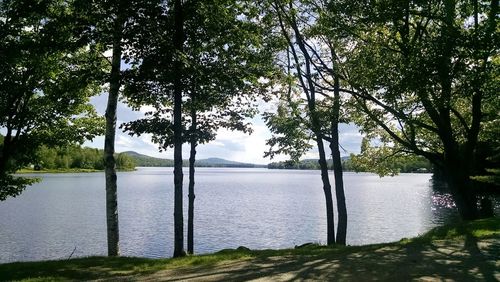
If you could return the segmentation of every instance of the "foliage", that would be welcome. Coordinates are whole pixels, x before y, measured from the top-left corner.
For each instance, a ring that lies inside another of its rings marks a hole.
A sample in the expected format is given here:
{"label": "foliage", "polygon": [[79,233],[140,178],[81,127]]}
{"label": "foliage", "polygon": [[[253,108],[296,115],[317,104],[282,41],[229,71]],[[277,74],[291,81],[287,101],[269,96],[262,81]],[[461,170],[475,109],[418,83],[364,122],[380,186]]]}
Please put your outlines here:
{"label": "foliage", "polygon": [[182,167],[182,145],[187,142],[191,143],[188,224],[188,252],[193,252],[193,240],[194,166],[197,145],[214,140],[218,129],[222,127],[250,133],[251,129],[247,120],[255,115],[256,92],[266,84],[260,80],[272,67],[272,50],[263,35],[267,30],[259,25],[259,9],[249,1],[177,1],[169,1],[162,8],[162,13],[152,22],[159,24],[150,30],[143,30],[137,35],[138,39],[133,49],[132,67],[127,76],[125,91],[128,104],[137,110],[146,105],[154,109],[145,113],[145,118],[124,124],[123,128],[132,135],[151,134],[153,143],[158,144],[160,151],[170,147],[174,147],[174,243],[174,256],[183,256]]}
{"label": "foliage", "polygon": [[26,178],[9,175],[5,175],[4,177],[0,177],[0,201],[4,201],[9,197],[14,197],[20,195],[25,188],[30,185],[39,181],[39,179],[35,178]]}
{"label": "foliage", "polygon": [[[103,149],[98,149],[85,147],[83,148],[79,146],[71,146],[52,148],[43,145],[37,152],[37,165],[42,169],[47,169],[51,170],[56,169],[86,169],[103,170],[104,168]],[[116,154],[116,168],[120,170],[133,170],[135,167],[135,163],[133,159],[125,153]]]}
{"label": "foliage", "polygon": [[[497,5],[481,2],[477,9],[486,17],[475,25],[473,21],[475,16],[473,2],[459,1],[439,1],[435,3],[417,3],[410,1],[389,1],[382,1],[371,7],[361,3],[347,5],[349,17],[327,18],[332,35],[336,32],[354,47],[349,54],[344,54],[349,70],[346,80],[355,91],[350,92],[359,104],[357,120],[363,127],[365,133],[390,145],[401,148],[426,157],[439,166],[443,166],[442,154],[450,145],[446,142],[454,142],[465,152],[467,146],[474,146],[479,128],[476,122],[486,123],[493,118],[498,118],[498,113],[491,110],[490,101],[495,99],[498,86],[498,67],[495,62],[495,43],[498,39],[498,34],[490,33],[498,27],[493,15]],[[332,17],[344,12],[343,1],[333,3],[329,8]],[[476,114],[483,112],[482,119],[478,120]],[[450,135],[451,140],[444,140],[444,135]]]}
{"label": "foliage", "polygon": [[477,182],[489,184],[499,186],[500,180],[500,170],[498,169],[487,169],[486,172],[487,173],[486,175],[482,175],[472,176],[471,178]]}
{"label": "foliage", "polygon": [[[391,174],[389,175],[394,175],[398,173],[413,173],[432,172],[432,166],[430,162],[424,158],[412,155],[398,156],[386,156],[386,159],[381,159],[382,155],[379,151],[374,153],[364,154],[352,154],[348,157],[342,157],[342,165],[343,171],[368,172],[373,172],[382,175]],[[268,169],[297,169],[316,170],[320,169],[318,160],[310,159],[305,159],[297,162],[291,161],[272,162],[267,165]],[[327,162],[329,167],[332,167],[332,161],[330,158]]]}
{"label": "foliage", "polygon": [[343,80],[336,86],[336,78],[341,77],[341,72],[343,65],[342,59],[335,56],[341,46],[334,39],[326,37],[325,27],[320,19],[325,12],[326,6],[324,1],[271,1],[270,8],[279,20],[275,28],[282,34],[283,38],[288,44],[279,55],[279,63],[284,77],[279,88],[277,110],[265,113],[264,117],[269,128],[273,134],[267,142],[271,149],[264,155],[271,157],[278,154],[289,155],[292,161],[296,161],[312,147],[311,143],[317,135],[328,142],[332,142],[332,136],[339,132],[332,132],[332,123],[349,123],[349,113],[350,109],[346,104],[344,96],[340,96],[335,104],[335,87],[343,85]]}
{"label": "foliage", "polygon": [[[290,160],[289,161],[273,162],[269,163],[268,165],[268,169],[307,169],[305,170],[314,169],[321,169],[317,160],[301,160],[297,162]],[[331,164],[331,159],[330,162]]]}
{"label": "foliage", "polygon": [[[352,95],[352,103],[357,109],[353,116],[368,138],[384,143],[378,152],[385,154],[399,152],[419,155],[425,157],[448,176],[450,186],[462,217],[472,219],[477,217],[477,198],[471,187],[470,176],[479,172],[482,160],[478,154],[478,143],[484,135],[484,126],[498,119],[498,46],[499,40],[498,1],[458,1],[448,0],[429,2],[385,0],[374,3],[346,1],[334,1],[329,3],[324,19],[328,37],[341,39],[347,47],[340,55],[345,63],[344,79],[350,87],[342,92]],[[389,173],[387,168],[382,174]]]}
{"label": "foliage", "polygon": [[357,155],[351,154],[349,166],[356,172],[374,172],[381,176],[390,175],[395,175],[399,173],[416,172],[432,172],[432,165],[428,160],[421,156],[418,156],[402,152],[395,151],[394,147],[383,144],[376,146],[371,146],[368,138],[363,138],[361,146],[361,152]]}
{"label": "foliage", "polygon": [[35,151],[43,144],[52,145],[62,145],[82,142],[101,133],[103,124],[89,103],[89,97],[101,91],[97,81],[101,72],[94,71],[104,67],[98,53],[86,48],[86,39],[81,37],[77,25],[71,20],[76,16],[73,6],[63,1],[0,1],[0,126],[6,134],[1,145],[2,153],[0,157],[0,177],[3,185],[0,190],[7,189],[17,195],[24,189],[25,185],[14,187],[21,180],[7,175],[31,162]]}
{"label": "foliage", "polygon": [[[480,139],[477,151],[477,163],[478,169],[472,179],[480,183],[484,183],[491,185],[500,186],[500,139],[497,137],[500,136],[500,117],[498,115],[491,120],[483,124],[483,129],[480,133]],[[487,113],[494,113],[493,107],[500,108],[500,98],[498,98],[486,107],[492,107]]]}
{"label": "foliage", "polygon": [[[184,17],[185,25],[185,41],[182,54],[169,55],[172,43],[171,8],[167,7],[163,17],[158,18],[158,26],[153,27],[156,37],[139,37],[134,56],[135,60],[131,61],[132,67],[127,76],[125,91],[127,101],[133,108],[138,109],[144,106],[151,106],[154,110],[146,112],[146,118],[124,124],[122,128],[132,135],[151,133],[153,142],[159,145],[160,150],[164,150],[173,145],[173,113],[172,109],[173,99],[173,65],[175,56],[181,56],[183,66],[182,79],[184,86],[183,121],[183,142],[188,142],[194,134],[198,143],[205,143],[214,139],[217,129],[221,127],[247,132],[251,132],[250,124],[245,120],[256,113],[254,106],[256,96],[251,95],[268,85],[259,79],[264,76],[271,76],[272,45],[261,35],[266,31],[251,20],[258,17],[258,9],[247,1],[228,2],[202,1],[187,5]],[[191,129],[192,121],[191,109],[196,112],[197,131],[193,133]]]}
{"label": "foliage", "polygon": [[116,157],[116,168],[119,170],[134,170],[136,165],[134,160],[126,154],[122,153],[117,153],[115,159]]}
{"label": "foliage", "polygon": [[273,135],[266,143],[271,148],[263,155],[266,157],[270,157],[271,159],[276,155],[280,155],[281,154],[290,156],[291,162],[296,162],[308,151],[312,148],[311,142],[313,138],[313,134],[307,124],[303,115],[304,108],[299,107],[299,102],[288,101],[279,104],[275,113],[264,113],[263,117],[268,127]]}

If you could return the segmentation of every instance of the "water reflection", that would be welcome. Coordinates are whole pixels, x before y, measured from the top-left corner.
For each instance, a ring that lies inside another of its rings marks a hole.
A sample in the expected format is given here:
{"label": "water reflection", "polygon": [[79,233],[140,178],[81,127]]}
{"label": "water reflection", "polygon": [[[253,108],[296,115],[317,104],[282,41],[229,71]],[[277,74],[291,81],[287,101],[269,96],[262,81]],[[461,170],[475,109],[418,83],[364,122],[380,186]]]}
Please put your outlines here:
{"label": "water reflection", "polygon": [[445,181],[438,177],[432,176],[429,182],[431,188],[429,191],[431,194],[431,207],[433,215],[433,221],[436,225],[440,225],[455,222],[459,220],[459,216],[455,203],[451,194]]}
{"label": "water reflection", "polygon": [[[441,176],[432,176],[430,180],[431,191],[432,195],[432,209],[434,213],[433,218],[436,224],[443,224],[448,223],[455,222],[459,220],[459,216],[457,211],[456,206],[448,186]],[[478,196],[478,200],[483,198],[487,198],[491,200],[494,213],[497,214],[500,212],[500,200],[499,195],[489,193],[487,194],[483,194]]]}

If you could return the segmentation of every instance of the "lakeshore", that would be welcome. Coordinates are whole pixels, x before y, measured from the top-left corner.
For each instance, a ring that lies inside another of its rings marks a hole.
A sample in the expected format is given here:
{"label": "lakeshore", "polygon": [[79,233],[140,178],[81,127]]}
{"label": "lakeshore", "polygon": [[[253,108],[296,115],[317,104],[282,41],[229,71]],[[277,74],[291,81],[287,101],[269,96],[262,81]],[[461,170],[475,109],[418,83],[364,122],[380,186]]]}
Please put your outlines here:
{"label": "lakeshore", "polygon": [[26,281],[64,281],[68,280],[133,281],[170,281],[179,280],[202,281],[217,281],[224,280],[239,281],[256,279],[261,280],[286,281],[297,279],[304,280],[342,280],[346,281],[389,280],[401,281],[417,279],[427,281],[441,280],[498,281],[500,277],[500,218],[486,219],[434,228],[426,234],[410,239],[403,239],[398,242],[360,246],[334,247],[311,245],[300,248],[276,250],[248,250],[244,248],[233,250],[224,250],[211,254],[190,256],[174,259],[153,259],[126,257],[109,258],[105,257],[93,257],[53,261],[7,263],[0,265],[0,277],[5,280]]}

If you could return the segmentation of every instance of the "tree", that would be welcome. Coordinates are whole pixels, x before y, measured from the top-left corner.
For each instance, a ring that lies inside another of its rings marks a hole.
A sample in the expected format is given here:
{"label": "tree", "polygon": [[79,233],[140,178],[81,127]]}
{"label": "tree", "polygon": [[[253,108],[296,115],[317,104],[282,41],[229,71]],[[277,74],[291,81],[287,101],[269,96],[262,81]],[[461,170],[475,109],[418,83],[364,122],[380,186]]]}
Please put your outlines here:
{"label": "tree", "polygon": [[[195,158],[197,145],[215,139],[216,131],[221,127],[251,133],[251,129],[244,119],[253,117],[255,110],[251,107],[256,95],[250,97],[264,85],[258,80],[272,69],[272,47],[264,51],[265,30],[260,26],[251,22],[258,17],[258,9],[247,2],[243,1],[236,2],[218,3],[206,2],[200,5],[190,5],[196,21],[189,21],[192,25],[187,28],[187,49],[185,53],[190,63],[187,68],[187,73],[193,73],[191,77],[187,76],[190,85],[188,90],[189,96],[189,102],[186,106],[190,119],[186,141],[190,142],[189,177],[188,232],[187,231],[188,253],[194,253],[194,212]],[[214,115],[215,110],[218,114]]]}
{"label": "tree", "polygon": [[119,227],[118,212],[117,189],[116,161],[114,156],[115,152],[115,137],[116,131],[117,107],[121,77],[120,68],[121,70],[123,30],[126,19],[124,13],[124,3],[118,1],[110,7],[112,18],[111,22],[112,28],[111,30],[112,44],[111,72],[109,76],[109,88],[108,99],[105,116],[106,118],[106,126],[104,150],[106,189],[106,207],[107,229],[108,256],[119,256]]}
{"label": "tree", "polygon": [[118,153],[116,157],[116,167],[117,169],[126,170],[131,170],[135,169],[135,163],[133,159],[125,153]]}
{"label": "tree", "polygon": [[[185,40],[184,27],[185,9],[187,5],[180,0],[173,0],[165,3],[159,7],[159,12],[152,20],[148,22],[134,35],[135,39],[130,51],[128,62],[133,66],[127,75],[127,84],[125,93],[129,103],[133,107],[138,108],[144,105],[151,105],[160,110],[156,114],[158,118],[162,118],[162,114],[169,114],[172,118],[172,122],[165,126],[156,127],[157,123],[139,122],[136,127],[141,129],[138,134],[152,128],[158,133],[166,131],[171,132],[172,143],[174,148],[174,258],[185,255],[183,243],[183,211],[182,186],[183,182],[182,161],[182,97],[184,89],[182,72],[184,72],[183,47]],[[172,110],[165,108],[166,105],[173,106]],[[125,130],[132,130],[132,127],[128,128],[125,124]]]}
{"label": "tree", "polygon": [[[248,96],[266,85],[258,80],[272,69],[272,47],[262,40],[265,29],[252,22],[258,15],[256,7],[245,1],[232,2],[202,1],[204,2],[188,2],[183,10],[184,40],[181,56],[183,65],[181,71],[172,73],[172,68],[159,68],[157,64],[148,62],[158,62],[171,45],[167,45],[171,35],[166,31],[162,40],[155,42],[148,41],[146,50],[141,51],[141,63],[135,66],[131,72],[131,80],[125,89],[130,102],[136,108],[145,105],[153,106],[155,110],[147,113],[145,118],[125,124],[124,128],[134,134],[150,133],[154,142],[159,144],[160,150],[165,150],[176,144],[175,117],[176,104],[171,95],[176,93],[174,89],[176,76],[180,75],[183,83],[182,94],[181,139],[183,143],[190,143],[189,172],[189,190],[187,246],[188,253],[194,253],[194,212],[195,158],[197,145],[208,142],[215,139],[217,129],[221,127],[248,132],[252,131],[245,119],[255,114],[255,109],[251,106],[256,97]],[[175,61],[167,56],[164,63],[175,67]],[[155,53],[150,53],[149,46],[158,46]]]}
{"label": "tree", "polygon": [[477,219],[477,197],[469,178],[476,173],[478,141],[483,126],[488,121],[498,119],[498,111],[487,111],[488,104],[497,96],[498,82],[498,1],[462,1],[446,0],[434,2],[396,1],[380,1],[373,5],[340,1],[332,2],[328,10],[333,16],[329,20],[332,33],[343,31],[344,39],[352,48],[346,58],[348,70],[344,75],[350,87],[340,91],[351,94],[363,114],[358,115],[359,123],[368,134],[392,148],[394,152],[410,153],[425,157],[446,174],[448,183],[462,219]]}
{"label": "tree", "polygon": [[[309,141],[314,140],[319,153],[319,163],[325,196],[327,215],[327,244],[345,244],[347,228],[347,214],[343,184],[342,167],[339,147],[338,130],[338,125],[341,121],[341,99],[339,89],[340,85],[335,50],[331,42],[324,40],[318,32],[321,28],[318,18],[321,13],[321,1],[304,2],[300,1],[273,1],[271,5],[277,16],[281,33],[288,44],[286,69],[287,74],[295,79],[304,97],[301,96],[297,88],[293,86],[293,81],[288,81],[289,85],[285,92],[283,100],[276,114],[267,114],[266,123],[274,134],[268,142],[272,149],[265,155],[272,156],[278,153],[287,153],[295,161],[310,148]],[[335,241],[333,203],[324,142],[329,141],[332,155],[335,178],[335,187],[339,220],[337,232],[337,239]]]}
{"label": "tree", "polygon": [[[99,51],[104,56],[107,51],[111,51],[111,58],[105,58],[110,67],[105,70],[104,77],[100,82],[109,84],[108,99],[105,116],[106,124],[104,151],[105,174],[106,182],[106,208],[107,228],[108,256],[119,256],[119,231],[116,170],[118,161],[115,157],[115,141],[117,112],[117,105],[123,78],[121,70],[122,60],[127,59],[127,53],[133,44],[135,34],[141,32],[139,27],[150,19],[154,20],[154,15],[160,5],[161,0],[141,1],[129,1],[125,2],[116,0],[98,1],[82,1],[77,1],[76,6],[79,10],[81,18],[77,20],[84,28],[84,34],[91,38],[91,48]],[[103,70],[96,69],[95,72],[103,72]]]}
{"label": "tree", "polygon": [[1,147],[0,164],[0,200],[4,200],[9,196],[17,196],[32,181],[10,175],[16,170],[34,161],[35,152],[42,144],[51,145],[61,145],[71,143],[80,143],[102,132],[102,125],[89,101],[89,97],[99,92],[100,88],[95,82],[96,77],[91,70],[103,67],[98,54],[85,48],[87,41],[79,35],[78,28],[71,20],[76,14],[72,6],[60,1],[45,1],[39,2],[16,0],[0,2],[0,127],[6,131]]}

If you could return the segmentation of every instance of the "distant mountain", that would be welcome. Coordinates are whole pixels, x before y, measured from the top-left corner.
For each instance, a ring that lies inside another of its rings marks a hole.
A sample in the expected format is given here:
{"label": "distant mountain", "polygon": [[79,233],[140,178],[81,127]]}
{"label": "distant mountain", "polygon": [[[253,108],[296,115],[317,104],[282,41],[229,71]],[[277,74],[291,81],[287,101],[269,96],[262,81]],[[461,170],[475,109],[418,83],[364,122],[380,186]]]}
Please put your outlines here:
{"label": "distant mountain", "polygon": [[126,154],[132,158],[135,162],[136,166],[149,167],[173,167],[174,163],[173,160],[169,159],[165,159],[153,157],[141,154],[134,151],[127,151],[122,153]]}
{"label": "distant mountain", "polygon": [[[174,161],[170,159],[157,158],[141,154],[134,151],[127,151],[122,153],[124,153],[131,157],[136,162],[136,166],[153,167],[173,167]],[[195,166],[200,167],[237,167],[256,168],[260,167],[264,168],[268,165],[259,165],[255,164],[232,161],[219,158],[208,158],[204,159],[196,160]],[[183,160],[183,166],[188,166],[189,163],[188,160]]]}
{"label": "distant mountain", "polygon": [[138,153],[134,151],[124,151],[126,152],[121,152],[125,154],[126,154],[131,157],[145,157],[154,158],[152,157]]}
{"label": "distant mountain", "polygon": [[201,159],[196,161],[196,166],[203,167],[248,167],[246,168],[260,167],[264,168],[268,166],[266,165],[262,165],[232,161],[219,158],[209,158],[205,159]]}
{"label": "distant mountain", "polygon": [[240,164],[239,162],[231,161],[219,158],[209,158],[205,159],[201,159],[197,161],[201,163],[219,164]]}

